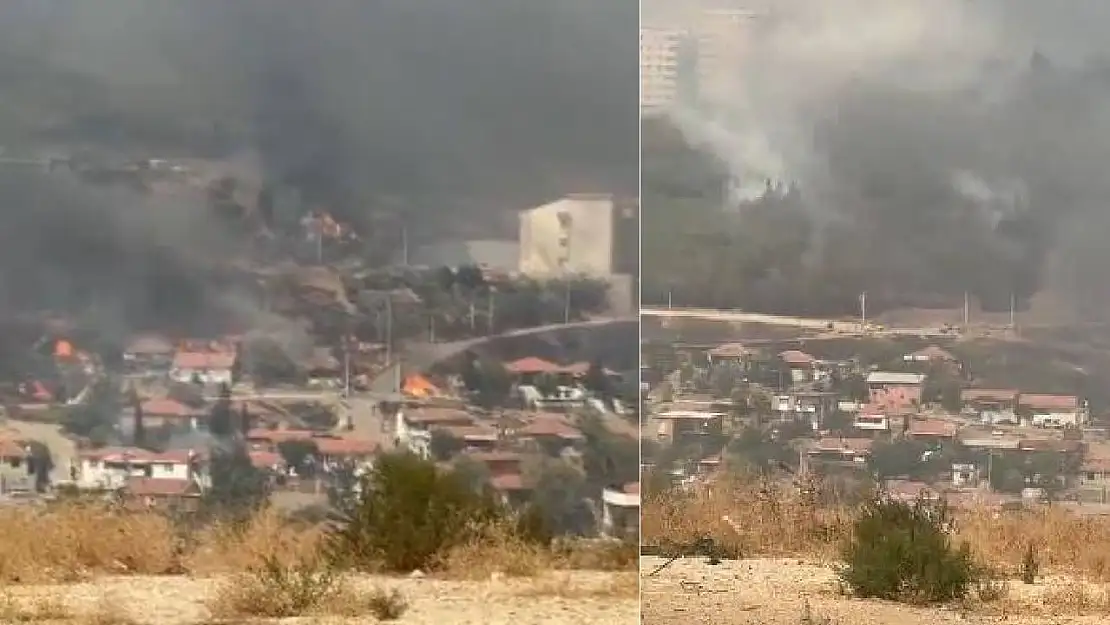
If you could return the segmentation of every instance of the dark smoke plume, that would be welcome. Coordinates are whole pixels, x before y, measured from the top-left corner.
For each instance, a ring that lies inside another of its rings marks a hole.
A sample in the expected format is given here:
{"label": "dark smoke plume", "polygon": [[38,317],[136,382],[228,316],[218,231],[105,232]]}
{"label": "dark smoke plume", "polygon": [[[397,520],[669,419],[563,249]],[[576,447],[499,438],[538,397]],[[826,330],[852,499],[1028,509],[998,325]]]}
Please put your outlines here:
{"label": "dark smoke plume", "polygon": [[[418,0],[234,0],[108,0],[92,3],[69,0],[17,0],[0,5],[0,157],[49,150],[64,155],[106,152],[122,158],[247,155],[260,163],[265,181],[296,187],[306,199],[367,232],[383,212],[416,228],[478,221],[495,230],[506,212],[571,191],[635,192],[637,155],[636,1],[630,0],[542,2]],[[204,260],[227,247],[205,208],[183,200],[173,207],[131,192],[97,190],[76,179],[12,172],[0,180],[0,297],[9,305],[104,309],[104,316],[130,323],[139,318],[195,319],[209,299],[223,299],[201,275]]]}
{"label": "dark smoke plume", "polygon": [[767,178],[798,183],[804,208],[825,235],[811,261],[816,270],[865,264],[852,286],[861,290],[958,296],[968,290],[990,308],[1005,309],[1012,293],[1022,301],[1046,289],[1089,311],[1101,310],[1110,299],[1104,268],[1109,257],[1102,242],[1110,232],[1110,178],[1102,171],[1110,155],[1110,63],[1105,62],[1103,29],[1110,28],[1110,11],[1104,3],[970,2],[959,0],[789,0],[771,4],[770,14],[753,26],[744,56],[735,60],[736,87],[718,113],[682,109],[675,117],[688,134],[726,161],[746,198],[764,187]]}

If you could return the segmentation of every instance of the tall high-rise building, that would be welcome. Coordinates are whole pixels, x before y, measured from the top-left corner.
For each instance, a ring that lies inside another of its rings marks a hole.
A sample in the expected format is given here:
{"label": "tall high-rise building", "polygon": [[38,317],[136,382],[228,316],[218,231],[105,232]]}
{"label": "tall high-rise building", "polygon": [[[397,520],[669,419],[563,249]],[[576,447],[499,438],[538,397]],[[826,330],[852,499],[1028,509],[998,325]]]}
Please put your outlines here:
{"label": "tall high-rise building", "polygon": [[695,36],[697,76],[697,97],[700,104],[712,107],[721,103],[732,101],[743,86],[742,64],[749,45],[753,27],[760,14],[749,9],[711,8],[699,12],[691,29]]}
{"label": "tall high-rise building", "polygon": [[680,27],[644,25],[640,28],[639,41],[640,57],[641,111],[647,115],[659,113],[674,105],[679,98],[681,81],[683,48],[687,37],[686,31]]}

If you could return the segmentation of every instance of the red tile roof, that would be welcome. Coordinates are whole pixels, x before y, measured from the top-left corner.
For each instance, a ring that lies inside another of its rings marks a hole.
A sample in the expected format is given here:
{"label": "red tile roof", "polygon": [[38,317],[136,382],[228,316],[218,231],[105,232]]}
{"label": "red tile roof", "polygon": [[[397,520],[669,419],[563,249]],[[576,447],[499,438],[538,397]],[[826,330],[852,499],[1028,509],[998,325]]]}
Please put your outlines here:
{"label": "red tile roof", "polygon": [[6,438],[0,440],[0,458],[26,458],[29,454],[24,443],[14,439]]}
{"label": "red tile roof", "polygon": [[527,490],[523,482],[523,477],[519,474],[503,474],[490,477],[490,484],[493,489],[498,491],[505,492],[518,491]]}
{"label": "red tile roof", "polygon": [[949,438],[955,437],[959,429],[956,423],[942,419],[911,419],[907,433],[911,436],[923,436]]}
{"label": "red tile roof", "polygon": [[212,370],[229,369],[233,367],[236,359],[236,353],[223,351],[217,352],[198,352],[181,350],[174,355],[173,367],[179,369],[203,369]]}
{"label": "red tile roof", "polygon": [[313,439],[316,444],[320,454],[324,456],[339,457],[361,457],[374,455],[379,451],[379,445],[372,440],[341,437],[317,437]]}
{"label": "red tile roof", "polygon": [[169,398],[154,398],[141,403],[142,413],[146,416],[189,418],[201,415],[205,411],[196,409],[176,400]]}
{"label": "red tile roof", "polygon": [[1079,406],[1079,398],[1073,395],[1031,394],[1021,393],[1019,400],[1019,405],[1028,407],[1033,409],[1050,410],[1076,410]]}
{"label": "red tile roof", "polygon": [[1002,402],[1015,400],[1020,392],[1016,389],[998,389],[971,388],[965,389],[961,392],[961,399],[963,402],[986,401]]}
{"label": "red tile roof", "polygon": [[176,348],[174,344],[166,338],[154,335],[142,335],[134,338],[126,347],[125,352],[137,355],[167,355],[174,352]]}
{"label": "red tile roof", "polygon": [[562,371],[562,367],[554,363],[535,357],[526,357],[504,364],[505,368],[509,373],[518,374],[558,373]]}
{"label": "red tile roof", "polygon": [[580,440],[584,438],[581,431],[557,417],[538,417],[518,430],[518,435],[526,437],[553,437],[568,440]]}
{"label": "red tile roof", "polygon": [[797,350],[786,350],[779,354],[780,359],[788,364],[801,365],[811,365],[816,361],[815,357],[807,353]]}

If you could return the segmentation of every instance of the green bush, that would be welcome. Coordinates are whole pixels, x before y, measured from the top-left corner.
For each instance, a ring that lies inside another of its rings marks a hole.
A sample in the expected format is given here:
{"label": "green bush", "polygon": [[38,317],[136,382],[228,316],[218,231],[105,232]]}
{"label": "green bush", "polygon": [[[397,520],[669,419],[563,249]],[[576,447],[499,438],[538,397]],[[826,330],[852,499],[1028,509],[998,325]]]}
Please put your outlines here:
{"label": "green bush", "polygon": [[916,604],[927,604],[964,599],[977,582],[980,574],[966,546],[954,548],[944,528],[952,521],[946,505],[922,500],[906,503],[879,496],[866,505],[855,523],[853,535],[844,547],[843,554],[846,564],[839,576],[855,596],[878,598]]}
{"label": "green bush", "polygon": [[475,532],[503,519],[504,509],[486,494],[476,492],[464,477],[451,471],[440,470],[435,464],[407,453],[391,453],[378,458],[373,469],[363,478],[355,495],[327,539],[327,554],[336,564],[364,571],[382,569],[397,572],[431,569],[444,553],[474,537]]}

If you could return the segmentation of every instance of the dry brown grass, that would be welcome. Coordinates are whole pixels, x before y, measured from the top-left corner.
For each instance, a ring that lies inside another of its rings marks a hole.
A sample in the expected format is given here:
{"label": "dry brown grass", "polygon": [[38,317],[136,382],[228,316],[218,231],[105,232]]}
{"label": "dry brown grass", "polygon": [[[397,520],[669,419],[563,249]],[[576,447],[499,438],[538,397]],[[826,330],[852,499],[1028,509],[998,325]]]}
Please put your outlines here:
{"label": "dry brown grass", "polygon": [[44,509],[30,508],[7,508],[0,510],[0,534],[6,538],[0,544],[0,582],[28,583],[76,581],[97,574],[161,574],[186,572],[204,574],[242,571],[261,563],[264,557],[275,554],[284,560],[295,561],[316,550],[321,533],[318,528],[308,528],[287,523],[273,510],[262,511],[241,528],[218,526],[195,533],[186,539],[169,518],[157,512],[124,511],[93,504],[69,504]]}
{"label": "dry brown grass", "polygon": [[458,579],[488,579],[495,574],[513,577],[531,577],[553,571],[566,570],[622,571],[634,571],[638,569],[638,548],[634,544],[606,541],[581,541],[559,542],[549,548],[523,540],[507,526],[492,526],[474,534],[479,537],[449,551],[440,559],[439,569],[446,577]]}
{"label": "dry brown grass", "polygon": [[265,565],[232,576],[219,583],[208,603],[210,614],[219,620],[248,617],[278,618],[297,617],[309,615],[354,617],[371,615],[380,620],[396,620],[407,610],[408,603],[399,592],[358,586],[348,577],[331,569],[321,560],[313,558],[297,563],[282,563],[271,557]]}
{"label": "dry brown grass", "polygon": [[[780,488],[743,480],[719,482],[695,492],[678,495],[645,497],[642,518],[642,542],[647,545],[687,544],[700,537],[710,537],[728,551],[748,557],[763,556],[797,556],[823,561],[835,560],[844,541],[850,535],[856,510],[845,506],[818,506],[789,488]],[[1016,576],[1027,545],[1032,543],[1043,571],[1058,573],[1099,582],[1110,582],[1110,520],[1079,516],[1058,508],[1046,507],[1022,512],[1002,512],[974,510],[956,512],[956,540],[967,543],[980,561],[1007,576]]]}

